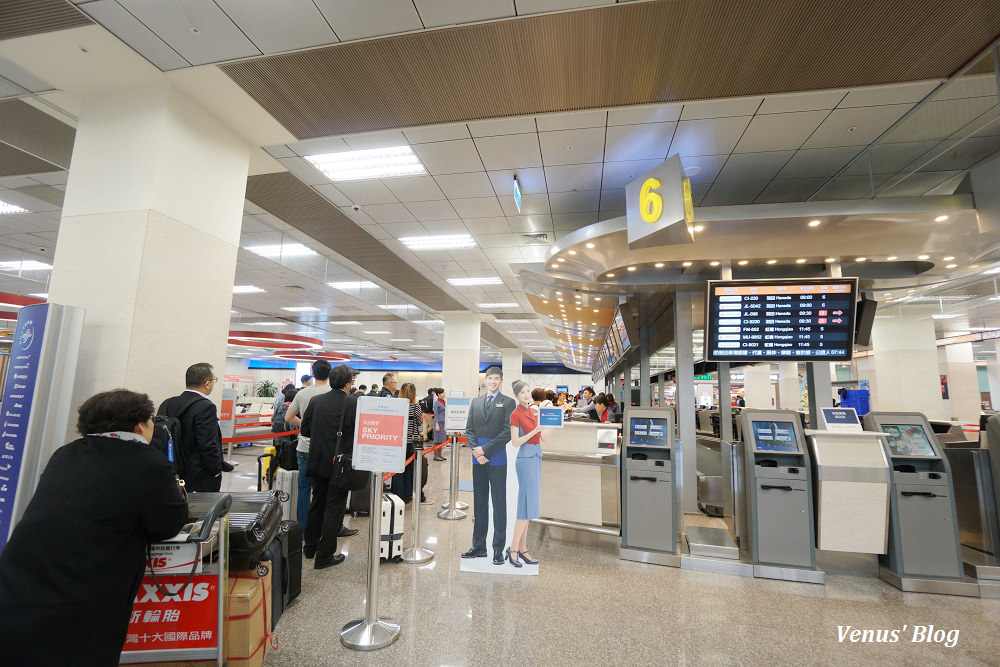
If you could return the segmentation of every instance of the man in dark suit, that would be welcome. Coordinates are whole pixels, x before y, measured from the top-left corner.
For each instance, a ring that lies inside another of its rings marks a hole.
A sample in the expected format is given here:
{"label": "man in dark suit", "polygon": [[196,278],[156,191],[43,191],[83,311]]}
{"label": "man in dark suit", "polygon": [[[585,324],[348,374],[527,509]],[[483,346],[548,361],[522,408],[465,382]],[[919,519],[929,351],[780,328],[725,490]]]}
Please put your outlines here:
{"label": "man in dark suit", "polygon": [[506,489],[507,467],[506,446],[510,440],[510,423],[511,415],[516,406],[515,400],[500,393],[502,370],[499,366],[490,366],[486,371],[486,394],[473,400],[470,406],[465,435],[472,449],[473,459],[474,524],[472,549],[462,554],[463,558],[486,557],[486,536],[488,529],[489,503],[492,498],[493,516],[493,563],[499,565],[504,563],[504,546],[506,542]]}
{"label": "man in dark suit", "polygon": [[382,377],[383,385],[382,389],[377,396],[384,397],[395,397],[397,382],[394,376],[390,373],[387,373]]}
{"label": "man in dark suit", "polygon": [[221,473],[234,470],[232,465],[224,461],[222,454],[222,438],[215,404],[208,398],[218,381],[209,363],[197,363],[188,368],[185,375],[186,389],[181,395],[165,400],[159,407],[158,414],[176,418],[180,421],[180,451],[185,458],[186,470],[184,477],[186,490],[193,492],[218,492],[221,487]]}

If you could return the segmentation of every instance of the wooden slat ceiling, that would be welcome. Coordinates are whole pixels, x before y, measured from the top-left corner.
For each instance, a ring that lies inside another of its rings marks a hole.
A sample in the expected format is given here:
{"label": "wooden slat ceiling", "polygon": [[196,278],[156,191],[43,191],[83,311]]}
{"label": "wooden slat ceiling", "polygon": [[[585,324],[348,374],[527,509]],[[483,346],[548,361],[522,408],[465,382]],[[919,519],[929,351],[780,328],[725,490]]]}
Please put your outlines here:
{"label": "wooden slat ceiling", "polygon": [[634,3],[418,32],[227,64],[220,67],[298,139],[395,128],[569,110],[861,86],[940,78],[951,74],[1000,35],[1000,3],[995,0],[829,0],[819,3],[796,0],[674,0]]}
{"label": "wooden slat ceiling", "polygon": [[[466,307],[441,290],[437,285],[403,261],[324,198],[289,172],[252,176],[248,178],[246,195],[247,199],[350,261],[363,267],[379,278],[420,302],[437,311],[466,311]],[[484,329],[482,338],[500,347],[516,347],[491,330]]]}
{"label": "wooden slat ceiling", "polygon": [[66,0],[1,0],[0,5],[0,40],[26,36],[92,24],[91,20]]}
{"label": "wooden slat ceiling", "polygon": [[0,177],[13,176],[56,171],[61,168],[46,161],[40,159],[0,141]]}

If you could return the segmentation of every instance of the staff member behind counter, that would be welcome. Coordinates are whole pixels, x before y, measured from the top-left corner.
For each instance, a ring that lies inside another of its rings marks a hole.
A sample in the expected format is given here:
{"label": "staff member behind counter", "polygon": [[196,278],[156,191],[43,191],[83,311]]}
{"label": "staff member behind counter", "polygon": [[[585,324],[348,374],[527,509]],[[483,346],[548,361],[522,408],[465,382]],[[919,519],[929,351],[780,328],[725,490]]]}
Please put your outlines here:
{"label": "staff member behind counter", "polygon": [[80,406],[77,428],[82,437],[58,449],[48,461],[31,501],[0,556],[0,652],[4,664],[40,666],[117,665],[126,636],[133,601],[140,586],[145,566],[146,543],[175,536],[188,520],[188,507],[177,486],[173,467],[163,454],[148,444],[153,432],[154,405],[147,395],[118,389],[93,396]]}

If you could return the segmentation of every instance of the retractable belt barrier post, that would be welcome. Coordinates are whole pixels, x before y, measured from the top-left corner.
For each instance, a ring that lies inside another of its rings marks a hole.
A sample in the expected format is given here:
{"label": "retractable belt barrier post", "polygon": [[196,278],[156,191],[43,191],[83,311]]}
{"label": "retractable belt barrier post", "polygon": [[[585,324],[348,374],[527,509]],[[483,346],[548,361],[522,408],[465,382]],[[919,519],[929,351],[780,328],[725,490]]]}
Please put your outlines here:
{"label": "retractable belt barrier post", "polygon": [[417,448],[414,460],[414,483],[412,507],[413,519],[413,545],[404,549],[402,555],[402,560],[407,563],[420,564],[428,562],[434,558],[434,552],[420,547],[420,536],[419,532],[420,520],[420,512],[422,489],[423,446]]}
{"label": "retractable belt barrier post", "polygon": [[342,645],[355,650],[375,650],[390,645],[400,636],[400,625],[391,618],[378,618],[378,573],[381,530],[381,506],[382,476],[380,472],[372,472],[370,497],[369,528],[370,534],[366,612],[364,618],[346,623],[340,634]]}
{"label": "retractable belt barrier post", "polygon": [[464,519],[468,514],[461,509],[469,506],[464,503],[460,503],[457,498],[459,477],[459,462],[458,453],[457,436],[453,434],[451,444],[450,479],[449,502],[442,506],[446,508],[437,514],[439,518],[447,520],[455,520]]}

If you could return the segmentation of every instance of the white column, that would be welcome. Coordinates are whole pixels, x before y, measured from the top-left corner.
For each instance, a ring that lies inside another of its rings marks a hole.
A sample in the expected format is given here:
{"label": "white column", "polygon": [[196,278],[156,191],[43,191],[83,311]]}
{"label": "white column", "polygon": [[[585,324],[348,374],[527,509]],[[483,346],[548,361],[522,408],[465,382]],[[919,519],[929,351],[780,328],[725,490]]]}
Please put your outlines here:
{"label": "white column", "polygon": [[78,404],[94,393],[120,387],[148,393],[156,403],[183,390],[185,368],[196,362],[211,362],[220,376],[224,374],[233,282],[241,230],[250,147],[229,128],[176,89],[161,85],[85,98],[82,103],[49,289],[50,302],[85,307],[86,320],[73,400]]}
{"label": "white column", "polygon": [[[479,392],[480,338],[481,323],[477,314],[466,311],[450,311],[441,313],[444,324],[443,348],[442,386],[449,392],[454,389],[462,389],[466,397],[475,397]],[[506,373],[503,393],[509,394]]]}
{"label": "white column", "polygon": [[771,368],[769,363],[753,366],[745,366],[740,369],[744,376],[744,400],[747,408],[773,409],[773,394],[770,380]]}
{"label": "white column", "polygon": [[934,325],[930,310],[914,312],[914,308],[908,306],[905,317],[898,310],[886,312],[888,319],[876,320],[872,336],[874,360],[878,391],[871,394],[871,409],[881,411],[909,411],[922,412],[930,419],[945,419],[941,396],[938,357]]}
{"label": "white column", "polygon": [[1000,341],[996,341],[994,348],[997,355],[993,357],[994,361],[990,362],[987,367],[988,380],[989,384],[991,407],[994,410],[1000,410]]}
{"label": "white column", "polygon": [[[521,378],[523,361],[522,352],[519,348],[501,348],[502,358],[502,364],[503,376],[506,382],[506,386],[509,387],[511,382],[517,379]],[[510,393],[505,390],[504,393]]]}
{"label": "white column", "polygon": [[971,342],[944,346],[940,348],[944,363],[941,366],[941,374],[947,375],[949,394],[949,399],[945,401],[947,417],[965,424],[978,424],[981,410],[981,395],[979,389],[978,374]]}
{"label": "white column", "polygon": [[785,410],[801,410],[801,405],[799,387],[798,366],[797,362],[782,362],[778,363],[779,385],[778,408]]}

